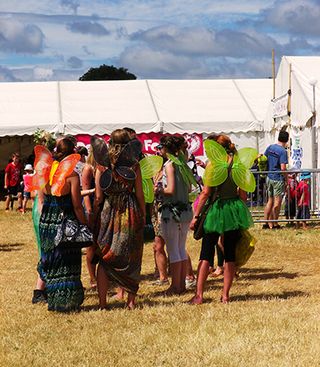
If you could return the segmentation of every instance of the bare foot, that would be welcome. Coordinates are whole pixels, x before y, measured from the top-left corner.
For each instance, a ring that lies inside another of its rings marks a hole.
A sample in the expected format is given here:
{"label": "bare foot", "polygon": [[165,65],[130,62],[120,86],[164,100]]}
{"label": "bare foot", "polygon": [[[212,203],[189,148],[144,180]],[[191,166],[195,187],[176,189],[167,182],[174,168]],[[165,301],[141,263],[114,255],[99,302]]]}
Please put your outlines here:
{"label": "bare foot", "polygon": [[197,295],[195,295],[188,303],[191,305],[199,305],[203,303],[203,298]]}
{"label": "bare foot", "polygon": [[226,296],[221,296],[220,301],[222,304],[229,304],[230,302],[230,298]]}
{"label": "bare foot", "polygon": [[210,275],[208,276],[215,278],[220,276],[223,275],[223,268],[219,267],[217,267],[214,272],[210,273]]}

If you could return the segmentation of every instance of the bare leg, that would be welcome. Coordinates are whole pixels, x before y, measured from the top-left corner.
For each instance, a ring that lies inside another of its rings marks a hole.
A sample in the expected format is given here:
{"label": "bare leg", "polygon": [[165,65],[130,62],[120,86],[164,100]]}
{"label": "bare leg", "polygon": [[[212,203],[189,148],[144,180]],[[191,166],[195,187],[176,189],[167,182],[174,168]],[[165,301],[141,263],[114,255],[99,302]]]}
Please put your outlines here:
{"label": "bare leg", "polygon": [[126,307],[130,310],[133,310],[135,307],[135,294],[131,293],[128,293],[128,298]]}
{"label": "bare leg", "polygon": [[165,243],[163,238],[159,236],[156,236],[155,239],[154,245],[155,259],[156,263],[159,273],[159,277],[161,281],[163,280],[167,280],[168,276],[167,271],[167,257],[164,248]]}
{"label": "bare leg", "polygon": [[171,294],[171,293],[175,294],[179,294],[180,293],[181,281],[180,276],[181,278],[182,268],[182,263],[180,260],[179,262],[171,263],[170,265],[172,281],[170,286],[166,292],[167,294]]}
{"label": "bare leg", "polygon": [[229,293],[235,274],[235,268],[236,270],[235,263],[233,262],[226,262],[224,266],[224,282],[222,295],[221,300],[221,302],[226,303],[230,302],[229,301]]}
{"label": "bare leg", "polygon": [[209,272],[209,261],[205,260],[200,260],[198,267],[197,278],[197,282],[196,293],[195,295],[190,301],[191,304],[202,304],[203,301],[204,285],[208,276]]}
{"label": "bare leg", "polygon": [[95,252],[95,247],[93,246],[89,246],[91,247],[87,247],[86,253],[86,257],[87,267],[90,278],[90,285],[92,289],[95,289],[96,287],[96,265],[91,263]]}
{"label": "bare leg", "polygon": [[8,210],[10,205],[11,197],[11,195],[7,195],[6,201],[5,202],[5,206],[6,210]]}
{"label": "bare leg", "polygon": [[186,269],[186,277],[189,279],[193,280],[195,278],[193,270],[192,265],[191,259],[187,251]]}
{"label": "bare leg", "polygon": [[108,286],[108,278],[106,273],[102,265],[99,264],[98,266],[97,273],[97,284],[98,288],[99,304],[101,309],[106,308],[107,304],[106,305],[106,301]]}
{"label": "bare leg", "polygon": [[46,284],[40,277],[41,276],[38,276],[36,284],[36,289],[38,290],[42,290],[42,292],[45,288]]}
{"label": "bare leg", "polygon": [[117,288],[116,289],[117,293],[112,297],[115,298],[117,300],[123,300],[124,298],[125,292],[123,288],[119,287]]}
{"label": "bare leg", "polygon": [[[279,218],[280,208],[281,210],[282,197],[280,196],[275,196],[274,199],[274,204],[272,209],[273,217],[276,221]],[[273,225],[277,225],[277,223],[275,222],[274,221]]]}
{"label": "bare leg", "polygon": [[17,200],[18,204],[18,208],[22,208],[22,194],[20,191],[17,196],[18,197]]}
{"label": "bare leg", "polygon": [[[185,260],[181,262],[180,284],[179,289],[179,293],[181,293],[185,292],[186,289],[185,282],[187,272],[188,260]],[[192,271],[193,278],[194,278],[193,272]],[[192,270],[192,266],[191,269]]]}
{"label": "bare leg", "polygon": [[25,198],[24,197],[22,207],[22,211],[23,213],[27,211],[26,210],[28,200],[29,199]]}
{"label": "bare leg", "polygon": [[266,222],[269,226],[271,228],[272,226],[272,222],[268,223],[268,219],[271,219],[272,212],[274,201],[272,197],[269,198],[264,210],[264,218]]}

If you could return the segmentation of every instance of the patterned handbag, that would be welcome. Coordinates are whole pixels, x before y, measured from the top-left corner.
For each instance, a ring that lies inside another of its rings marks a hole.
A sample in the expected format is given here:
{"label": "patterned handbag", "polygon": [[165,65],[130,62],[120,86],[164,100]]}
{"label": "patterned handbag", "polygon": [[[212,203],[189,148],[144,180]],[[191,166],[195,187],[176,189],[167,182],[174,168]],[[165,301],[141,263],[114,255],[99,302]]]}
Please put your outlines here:
{"label": "patterned handbag", "polygon": [[93,243],[93,235],[87,225],[81,224],[76,218],[72,219],[64,216],[61,224],[58,229],[56,236],[54,240],[55,246],[66,247],[90,247]]}

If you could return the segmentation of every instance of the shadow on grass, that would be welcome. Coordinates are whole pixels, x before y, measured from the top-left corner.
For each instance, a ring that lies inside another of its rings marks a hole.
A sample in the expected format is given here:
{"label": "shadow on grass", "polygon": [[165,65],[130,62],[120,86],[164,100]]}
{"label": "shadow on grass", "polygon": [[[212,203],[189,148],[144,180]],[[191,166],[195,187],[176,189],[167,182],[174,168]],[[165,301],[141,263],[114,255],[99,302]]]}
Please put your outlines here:
{"label": "shadow on grass", "polygon": [[284,291],[286,292],[278,293],[256,294],[250,294],[231,297],[231,301],[255,301],[253,300],[264,301],[285,300],[298,297],[304,297],[309,296],[309,293],[300,291]]}
{"label": "shadow on grass", "polygon": [[239,280],[261,280],[276,279],[281,278],[290,279],[294,279],[300,276],[302,276],[303,275],[297,272],[283,272],[281,268],[279,269],[273,269],[257,268],[255,269],[241,269],[240,274]]}
{"label": "shadow on grass", "polygon": [[5,252],[18,251],[22,250],[23,246],[22,244],[16,243],[14,244],[0,244],[0,252]]}

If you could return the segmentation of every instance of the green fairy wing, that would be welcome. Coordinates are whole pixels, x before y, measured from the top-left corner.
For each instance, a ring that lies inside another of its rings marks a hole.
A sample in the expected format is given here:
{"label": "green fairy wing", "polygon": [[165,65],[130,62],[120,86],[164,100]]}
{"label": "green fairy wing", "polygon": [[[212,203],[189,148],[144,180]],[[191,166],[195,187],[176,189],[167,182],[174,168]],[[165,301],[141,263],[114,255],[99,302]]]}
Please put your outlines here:
{"label": "green fairy wing", "polygon": [[146,178],[150,179],[156,175],[160,170],[162,166],[163,162],[163,158],[160,156],[155,155],[151,155],[145,157],[139,162],[141,171],[142,178]]}
{"label": "green fairy wing", "polygon": [[142,178],[142,187],[144,195],[145,202],[148,203],[152,203],[154,200],[154,187],[152,179]]}
{"label": "green fairy wing", "polygon": [[179,152],[179,156],[177,157],[171,154],[167,153],[168,158],[174,163],[177,165],[181,174],[183,179],[187,185],[192,185],[197,186],[197,183],[195,179],[191,169],[190,168],[187,164],[183,154],[182,152]]}
{"label": "green fairy wing", "polygon": [[221,145],[216,142],[212,140],[205,140],[204,145],[207,157],[209,158],[210,162],[207,166],[204,173],[203,179],[204,185],[213,187],[217,186],[223,183],[227,179],[228,175],[228,164],[227,160],[228,156],[225,150]]}
{"label": "green fairy wing", "polygon": [[254,176],[250,170],[258,154],[257,150],[253,148],[241,148],[234,156],[232,168],[232,177],[236,185],[246,192],[254,192],[256,185],[256,181]]}
{"label": "green fairy wing", "polygon": [[156,175],[160,170],[162,166],[163,162],[163,158],[159,156],[154,155],[145,157],[139,162],[141,171],[142,179],[142,184],[145,201],[147,203],[152,203],[154,200],[154,193],[152,177]]}

